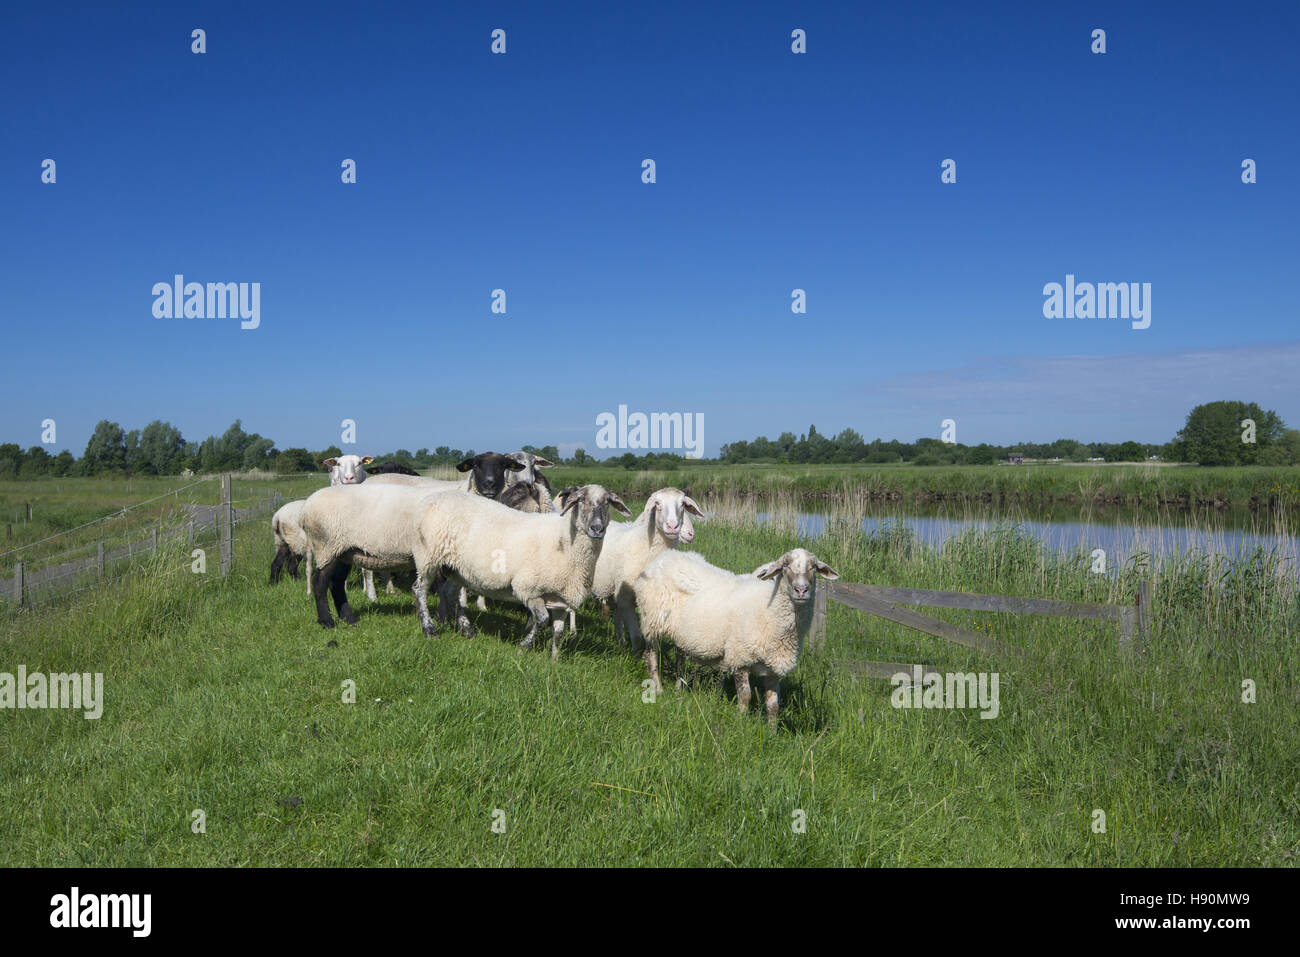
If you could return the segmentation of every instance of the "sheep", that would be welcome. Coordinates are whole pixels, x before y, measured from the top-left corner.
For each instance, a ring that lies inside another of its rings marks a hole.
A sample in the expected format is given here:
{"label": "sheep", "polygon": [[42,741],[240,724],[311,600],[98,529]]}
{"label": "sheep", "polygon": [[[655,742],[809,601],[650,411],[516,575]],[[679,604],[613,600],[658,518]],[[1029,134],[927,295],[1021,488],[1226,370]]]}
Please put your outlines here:
{"label": "sheep", "polygon": [[[374,460],[373,456],[358,456],[354,454],[347,454],[320,460],[319,464],[326,466],[329,470],[331,486],[360,484],[370,476],[365,467],[371,464]],[[373,571],[363,570],[363,584],[366,595],[372,601],[377,600],[374,586]],[[312,555],[310,551],[306,555],[308,590],[310,596],[312,587]],[[396,593],[390,575],[386,580],[386,591],[391,594]],[[394,463],[386,463],[381,468],[394,465]]]}
{"label": "sheep", "polygon": [[657,651],[661,638],[668,637],[691,659],[735,675],[738,709],[747,712],[751,696],[750,672],[762,677],[767,718],[774,725],[778,713],[780,680],[794,669],[812,620],[817,574],[834,581],[839,575],[811,552],[798,547],[745,575],[737,575],[709,564],[697,554],[666,550],[648,564],[638,578],[634,590],[647,642],[645,661],[656,691],[661,692]]}
{"label": "sheep", "polygon": [[[276,549],[270,571],[270,584],[277,584],[280,578],[282,569],[287,559],[289,575],[296,579],[299,575],[299,563],[301,558],[309,555],[307,544],[299,522],[302,509],[306,500],[297,500],[287,503],[277,510],[272,517],[273,538]],[[310,557],[306,577],[311,578]]]}
{"label": "sheep", "polygon": [[[495,500],[507,486],[509,474],[522,472],[526,467],[527,458],[516,458],[527,453],[517,453],[505,455],[493,452],[484,452],[463,460],[456,465],[457,470],[470,473],[465,483],[393,474],[384,475],[376,480],[383,483],[425,488],[431,490],[451,490],[460,489]],[[476,606],[481,610],[487,610],[485,601],[480,595]],[[374,601],[373,586],[369,586],[367,596]],[[545,510],[550,511],[548,484]],[[462,605],[467,602],[468,596],[463,594],[461,598]],[[391,593],[391,577],[388,586]]]}
{"label": "sheep", "polygon": [[400,474],[410,476],[419,476],[417,471],[401,464],[390,460],[380,464],[369,467],[367,471],[368,476],[373,477],[382,474]]}
{"label": "sheep", "polygon": [[428,578],[422,574],[415,557],[419,551],[420,504],[426,499],[448,494],[463,495],[462,491],[441,491],[369,481],[351,490],[333,486],[317,491],[305,501],[298,521],[319,566],[311,582],[320,626],[334,628],[327,601],[332,595],[339,618],[352,625],[358,621],[346,598],[345,581],[353,563],[365,570],[396,571],[416,568],[417,574],[413,590],[422,626],[428,635],[434,628],[427,609]]}
{"label": "sheep", "polygon": [[522,464],[523,468],[516,472],[509,472],[506,476],[507,486],[520,482],[532,482],[540,485],[540,512],[553,511],[550,482],[537,470],[554,467],[554,463],[540,456],[524,451],[516,451],[506,457]]}
{"label": "sheep", "polygon": [[593,596],[614,604],[614,628],[634,649],[641,646],[640,628],[635,612],[635,581],[648,563],[666,549],[675,549],[679,542],[690,543],[695,535],[689,515],[704,516],[697,503],[680,489],[666,486],[650,495],[641,514],[632,523],[614,523],[608,529],[596,569],[592,590]]}
{"label": "sheep", "polygon": [[529,514],[544,513],[551,511],[549,500],[543,508],[543,496],[545,492],[541,484],[530,481],[520,481],[509,485],[497,498],[498,502],[512,509]]}
{"label": "sheep", "polygon": [[320,460],[318,464],[325,466],[329,469],[330,485],[349,485],[364,482],[367,476],[365,466],[374,461],[372,456],[360,456],[349,454]]}
{"label": "sheep", "polygon": [[[290,576],[297,579],[300,560],[305,557],[308,594],[311,595],[312,558],[299,524],[299,517],[306,500],[298,500],[284,504],[272,517],[273,540],[275,548],[270,574],[270,584],[277,584],[282,570],[286,563]],[[352,455],[344,455],[334,458],[327,458],[318,462],[329,470],[331,485],[358,484],[367,478],[366,466],[373,462],[373,457]]]}
{"label": "sheep", "polygon": [[[446,621],[454,614],[457,629],[468,638],[475,634],[461,603],[455,601],[458,587],[489,597],[523,603],[533,619],[520,647],[521,651],[532,647],[539,627],[549,621],[548,600],[576,608],[588,596],[608,525],[610,507],[626,515],[632,514],[618,495],[598,485],[584,485],[566,496],[560,514],[524,515],[469,495],[445,493],[427,497],[423,502],[420,531],[427,567],[439,566],[440,587],[439,618]],[[562,627],[556,627],[552,637],[552,659],[558,658]]]}

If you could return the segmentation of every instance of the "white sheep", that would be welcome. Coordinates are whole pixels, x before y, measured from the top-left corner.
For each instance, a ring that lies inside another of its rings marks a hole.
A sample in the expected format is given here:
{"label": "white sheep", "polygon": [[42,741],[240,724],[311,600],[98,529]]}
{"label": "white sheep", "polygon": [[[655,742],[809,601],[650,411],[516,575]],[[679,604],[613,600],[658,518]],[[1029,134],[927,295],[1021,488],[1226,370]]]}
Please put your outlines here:
{"label": "white sheep", "polygon": [[299,519],[306,500],[297,500],[286,503],[272,515],[273,542],[276,548],[270,571],[270,584],[276,584],[279,580],[282,569],[287,559],[289,575],[294,578],[298,577],[299,560],[306,556],[308,562],[307,573],[310,594],[311,563],[310,554],[305,537],[300,526]]}
{"label": "white sheep", "polygon": [[690,543],[695,535],[689,514],[704,515],[695,501],[678,488],[666,487],[655,492],[649,497],[641,514],[631,523],[612,523],[607,532],[597,565],[592,588],[592,596],[613,604],[615,631],[634,648],[639,648],[642,642],[635,607],[635,582],[647,564],[665,550],[676,548],[679,542]]}
{"label": "white sheep", "polygon": [[[532,648],[538,628],[549,621],[548,601],[576,608],[589,596],[612,507],[626,515],[631,514],[619,496],[598,485],[587,485],[565,495],[560,514],[524,514],[474,496],[447,492],[430,496],[423,501],[420,531],[426,553],[422,559],[432,567],[442,566],[447,580],[440,592],[439,617],[445,620],[453,609],[457,628],[468,637],[475,633],[461,603],[455,600],[460,587],[483,596],[522,603],[532,617],[530,628],[520,644],[521,649]],[[552,636],[552,659],[558,657],[563,623],[558,621]]]}
{"label": "white sheep", "polygon": [[[272,517],[273,541],[276,550],[271,564],[270,583],[277,584],[286,561],[291,577],[297,578],[299,561],[305,557],[306,565],[307,591],[310,596],[313,569],[312,555],[299,525],[299,517],[306,500],[298,500],[284,504]],[[318,462],[329,470],[331,486],[359,484],[368,477],[364,467],[374,461],[372,456],[342,455],[322,460]]]}
{"label": "white sheep", "polygon": [[[518,453],[508,456],[493,452],[484,452],[465,459],[455,465],[458,471],[469,473],[466,482],[441,480],[424,477],[392,473],[376,476],[371,480],[382,483],[435,490],[462,490],[491,499],[496,499],[506,489],[510,475],[518,473],[525,469],[525,460],[514,457],[525,453]],[[367,580],[367,597],[374,601],[375,597],[372,583]],[[486,610],[485,600],[480,596],[478,600],[479,610]],[[387,586],[389,593],[394,593],[390,576]],[[468,596],[462,596],[463,604]]]}
{"label": "white sheep", "polygon": [[416,569],[416,580],[413,588],[422,627],[426,634],[433,634],[434,626],[427,609],[428,578],[416,560],[419,548],[420,505],[425,499],[445,495],[465,495],[460,491],[437,492],[424,488],[370,481],[353,488],[329,487],[318,491],[306,500],[298,521],[319,567],[311,582],[319,623],[328,629],[335,626],[327,604],[331,594],[339,617],[351,625],[358,621],[347,600],[345,584],[349,568],[355,564],[363,570],[389,572]]}
{"label": "white sheep", "polygon": [[697,554],[666,550],[648,564],[636,581],[635,596],[647,642],[645,661],[656,691],[662,692],[657,653],[661,638],[668,637],[688,658],[734,675],[739,709],[746,712],[750,701],[750,673],[761,676],[765,695],[765,711],[770,722],[775,723],[778,711],[780,680],[794,669],[812,621],[817,574],[834,581],[839,575],[811,552],[798,547],[747,575],[737,575],[709,564]]}

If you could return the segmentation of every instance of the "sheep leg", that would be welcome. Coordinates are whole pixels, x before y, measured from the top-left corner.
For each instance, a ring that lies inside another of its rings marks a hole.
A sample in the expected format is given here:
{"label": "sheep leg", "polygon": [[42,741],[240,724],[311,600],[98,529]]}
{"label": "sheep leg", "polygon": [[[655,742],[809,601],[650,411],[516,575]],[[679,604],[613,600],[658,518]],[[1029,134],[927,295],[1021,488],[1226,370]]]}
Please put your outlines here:
{"label": "sheep leg", "polygon": [[743,713],[747,713],[752,695],[748,668],[736,668],[733,672],[735,683],[738,709]]}
{"label": "sheep leg", "polygon": [[482,613],[487,611],[486,601],[485,597],[481,595],[477,597],[476,606]]}
{"label": "sheep leg", "polygon": [[685,671],[686,669],[687,658],[685,654],[680,648],[675,648],[675,668],[677,673],[676,690],[681,691],[687,684]]}
{"label": "sheep leg", "polygon": [[616,618],[622,622],[624,631],[628,645],[633,652],[641,650],[645,647],[645,640],[640,625],[639,618],[635,610],[634,600],[620,600],[616,606]]}
{"label": "sheep leg", "polygon": [[[552,640],[552,661],[558,660],[560,645],[562,641],[565,628],[566,608],[562,606],[558,614],[551,623],[553,631]],[[547,613],[549,618],[550,614],[548,609]]]}
{"label": "sheep leg", "polygon": [[658,694],[663,694],[663,688],[660,678],[658,664],[658,641],[647,641],[643,655],[650,679],[653,683],[653,689]]}
{"label": "sheep leg", "polygon": [[385,592],[389,595],[395,595],[399,593],[394,583],[392,573],[387,573],[384,575],[385,583]]}
{"label": "sheep leg", "polygon": [[[520,650],[528,650],[532,648],[537,634],[540,627],[549,622],[549,613],[543,600],[536,598],[524,603],[531,616],[530,627],[525,637],[518,645]],[[553,654],[558,654],[557,648]]]}
{"label": "sheep leg", "polygon": [[765,709],[769,724],[776,725],[779,706],[779,691],[780,679],[778,675],[769,674],[763,676]]}
{"label": "sheep leg", "polygon": [[359,620],[349,605],[346,590],[346,580],[351,570],[351,565],[340,560],[336,560],[333,564],[332,573],[330,580],[330,589],[336,610],[339,618],[351,625],[357,624]]}
{"label": "sheep leg", "polygon": [[570,607],[568,612],[569,624],[569,631],[572,633],[576,633],[576,609]]}
{"label": "sheep leg", "polygon": [[291,577],[295,579],[299,579],[299,568],[301,556],[290,551],[288,560],[287,569]]}
{"label": "sheep leg", "polygon": [[373,570],[368,569],[364,569],[362,574],[364,589],[367,599],[372,602],[377,601],[377,596],[375,591]]}
{"label": "sheep leg", "polygon": [[285,544],[280,544],[277,548],[276,552],[270,567],[270,584],[277,584],[280,578],[282,567],[289,556],[289,547]]}
{"label": "sheep leg", "polygon": [[[439,619],[445,621],[454,620],[458,631],[464,637],[473,639],[477,631],[468,619],[464,605],[460,599],[464,592],[455,582],[443,576],[440,571],[439,575],[443,580],[439,595]],[[445,607],[447,617],[443,617]]]}
{"label": "sheep leg", "polygon": [[428,582],[422,571],[417,573],[413,589],[418,614],[422,630],[426,637],[430,637],[438,630],[429,612],[427,605]]}
{"label": "sheep leg", "polygon": [[305,555],[306,566],[306,575],[308,596],[310,597],[314,594],[313,561],[313,552],[309,547]]}
{"label": "sheep leg", "polygon": [[309,586],[314,594],[317,609],[318,623],[325,628],[334,628],[335,624],[329,610],[329,600],[328,591],[333,570],[331,565],[327,564],[316,571],[315,575],[309,575]]}

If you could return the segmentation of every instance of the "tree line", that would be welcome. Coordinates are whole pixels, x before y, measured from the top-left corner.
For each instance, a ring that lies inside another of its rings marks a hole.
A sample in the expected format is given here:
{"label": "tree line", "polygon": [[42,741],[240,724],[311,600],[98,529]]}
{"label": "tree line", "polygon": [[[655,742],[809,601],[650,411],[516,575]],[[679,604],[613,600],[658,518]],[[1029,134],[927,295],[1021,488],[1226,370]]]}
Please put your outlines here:
{"label": "tree line", "polygon": [[[1300,465],[1300,431],[1289,429],[1275,411],[1262,409],[1255,403],[1220,401],[1197,406],[1189,413],[1184,427],[1167,443],[1085,443],[1071,439],[1003,446],[984,443],[971,446],[923,437],[911,443],[876,438],[870,442],[850,427],[831,438],[818,432],[813,424],[805,435],[783,432],[775,441],[763,436],[722,445],[717,463],[980,465],[1006,461],[1013,452],[1030,459],[1072,461],[1141,461],[1151,459],[1217,465]],[[177,475],[188,471],[199,475],[227,471],[265,471],[286,474],[320,470],[319,460],[344,453],[337,445],[313,451],[300,446],[279,450],[272,439],[244,431],[238,419],[221,435],[188,442],[172,424],[157,419],[139,430],[125,431],[118,423],[102,420],[97,424],[80,459],[65,450],[53,456],[39,445],[23,450],[17,443],[0,444],[0,478],[28,478],[114,474]],[[438,448],[400,449],[375,458],[422,470],[437,466],[450,466],[475,454],[473,449]],[[604,460],[631,469],[676,470],[686,461],[672,452],[627,453]],[[563,459],[555,445],[522,447],[559,465],[587,465],[596,462],[583,448]]]}

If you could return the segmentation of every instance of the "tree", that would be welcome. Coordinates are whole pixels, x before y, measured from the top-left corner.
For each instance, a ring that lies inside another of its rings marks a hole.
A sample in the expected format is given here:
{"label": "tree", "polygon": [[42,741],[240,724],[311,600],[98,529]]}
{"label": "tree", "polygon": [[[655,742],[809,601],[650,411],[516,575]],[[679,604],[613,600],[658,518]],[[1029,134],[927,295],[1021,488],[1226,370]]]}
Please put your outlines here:
{"label": "tree", "polygon": [[1143,447],[1135,441],[1127,441],[1111,446],[1106,456],[1107,461],[1114,462],[1126,462],[1143,461],[1145,457]]}
{"label": "tree", "polygon": [[16,478],[20,470],[23,456],[20,446],[15,443],[7,443],[0,446],[0,477],[7,478]]}
{"label": "tree", "polygon": [[181,432],[169,423],[154,419],[140,432],[138,457],[140,469],[150,474],[163,475],[179,473],[183,467],[181,460],[187,447]]}
{"label": "tree", "polygon": [[[1217,401],[1196,406],[1188,415],[1185,426],[1175,438],[1183,444],[1185,458],[1206,466],[1222,465],[1255,464],[1261,451],[1277,445],[1283,437],[1285,425],[1275,411],[1264,411],[1256,404],[1237,401]],[[1248,419],[1255,423],[1254,442],[1244,441],[1248,428],[1241,423]]]}
{"label": "tree", "polygon": [[20,475],[24,478],[38,478],[45,477],[49,472],[50,466],[53,461],[42,446],[31,446],[23,457],[20,469]]}
{"label": "tree", "polygon": [[308,449],[295,447],[287,449],[278,453],[273,464],[274,471],[279,474],[290,474],[310,472],[317,470],[316,463]]}
{"label": "tree", "polygon": [[126,463],[125,434],[118,423],[102,420],[95,427],[82,458],[84,474],[91,475],[107,472],[120,472],[124,470]]}

